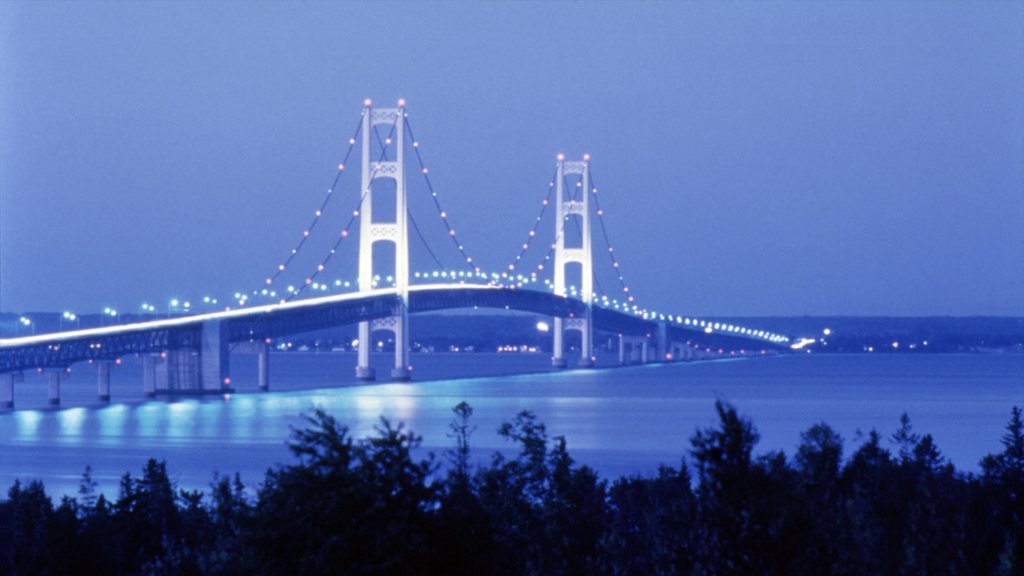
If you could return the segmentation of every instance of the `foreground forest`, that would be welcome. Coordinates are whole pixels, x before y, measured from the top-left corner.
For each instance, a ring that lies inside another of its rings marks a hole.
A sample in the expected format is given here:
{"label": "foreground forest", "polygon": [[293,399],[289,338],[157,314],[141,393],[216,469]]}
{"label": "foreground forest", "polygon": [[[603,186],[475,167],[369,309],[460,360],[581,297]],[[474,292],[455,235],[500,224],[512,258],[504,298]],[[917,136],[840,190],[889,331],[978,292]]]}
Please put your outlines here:
{"label": "foreground forest", "polygon": [[268,471],[260,487],[251,492],[236,478],[215,478],[208,493],[176,489],[163,462],[149,460],[140,477],[123,476],[116,502],[97,494],[87,469],[78,496],[53,503],[40,482],[15,483],[0,506],[0,575],[68,574],[638,574],[1024,574],[1024,426],[1019,408],[1013,408],[1002,440],[1003,452],[984,458],[979,475],[960,473],[943,458],[931,435],[917,435],[905,415],[892,435],[873,433],[847,458],[841,437],[824,423],[809,428],[792,458],[778,451],[754,457],[757,430],[729,404],[716,404],[719,426],[695,432],[689,456],[677,467],[661,467],[653,477],[623,477],[609,483],[590,468],[575,465],[561,437],[552,438],[530,412],[522,412],[498,431],[519,449],[514,458],[496,454],[487,466],[470,463],[471,406],[456,405],[451,430],[453,446],[442,462],[414,457],[418,436],[383,420],[375,436],[357,441],[326,412],[309,414],[307,427],[293,431],[294,464]]}

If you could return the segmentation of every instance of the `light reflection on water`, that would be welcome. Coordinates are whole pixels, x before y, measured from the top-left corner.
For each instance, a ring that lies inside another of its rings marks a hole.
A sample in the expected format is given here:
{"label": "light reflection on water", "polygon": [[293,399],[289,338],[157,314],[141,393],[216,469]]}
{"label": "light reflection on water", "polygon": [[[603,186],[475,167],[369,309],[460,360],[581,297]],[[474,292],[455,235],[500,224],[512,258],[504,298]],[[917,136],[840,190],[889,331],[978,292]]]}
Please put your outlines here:
{"label": "light reflection on water", "polygon": [[59,433],[64,441],[73,444],[78,444],[82,442],[85,436],[82,432],[82,428],[87,416],[87,409],[79,407],[62,410],[56,413],[58,421],[60,422],[60,429]]}
{"label": "light reflection on water", "polygon": [[[658,366],[346,387],[154,401],[52,410],[19,410],[0,414],[0,493],[17,478],[41,477],[53,493],[74,494],[83,465],[90,464],[103,489],[116,493],[116,479],[127,470],[137,474],[148,457],[164,458],[181,487],[207,489],[213,470],[229,474],[239,470],[247,483],[257,483],[268,466],[292,461],[285,444],[293,427],[305,424],[300,416],[319,406],[348,426],[356,439],[371,435],[381,416],[423,435],[423,451],[439,456],[450,447],[449,428],[453,406],[464,399],[473,406],[476,431],[471,441],[477,459],[484,462],[494,450],[511,449],[494,431],[521,410],[533,410],[552,436],[565,436],[572,456],[609,476],[631,473],[654,473],[659,463],[676,465],[689,449],[689,438],[697,428],[715,425],[713,405],[717,398],[731,402],[752,419],[762,436],[760,450],[781,449],[792,455],[803,430],[824,419],[845,437],[847,456],[856,448],[858,435],[876,427],[885,437],[896,428],[900,413],[908,411],[918,433],[932,433],[942,453],[962,469],[975,470],[981,457],[996,450],[1012,404],[1024,406],[1024,356],[966,356],[793,357],[733,362]],[[278,359],[274,369],[288,370],[287,362]]]}
{"label": "light reflection on water", "polygon": [[99,433],[96,439],[98,443],[109,446],[118,444],[125,433],[125,424],[130,412],[129,407],[124,405],[117,404],[104,408],[95,410],[94,418],[100,422]]}
{"label": "light reflection on water", "polygon": [[[22,411],[14,412],[12,417],[16,425],[15,432],[21,437],[32,440],[37,437],[39,426],[43,418],[42,412],[33,410]],[[13,440],[14,435],[10,436]]]}

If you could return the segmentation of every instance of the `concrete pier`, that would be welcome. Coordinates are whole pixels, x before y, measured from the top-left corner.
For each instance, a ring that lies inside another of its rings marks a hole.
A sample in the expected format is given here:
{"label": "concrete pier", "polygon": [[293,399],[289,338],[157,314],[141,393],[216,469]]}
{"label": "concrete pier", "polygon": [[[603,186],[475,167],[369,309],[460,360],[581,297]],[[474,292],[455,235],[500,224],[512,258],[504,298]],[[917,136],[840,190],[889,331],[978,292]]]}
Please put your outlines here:
{"label": "concrete pier", "polygon": [[219,320],[210,320],[202,323],[200,358],[200,385],[201,391],[206,393],[226,392],[231,390],[230,365],[230,336],[228,322]]}
{"label": "concrete pier", "polygon": [[97,365],[98,385],[98,389],[97,393],[99,401],[106,402],[110,402],[110,376],[112,367],[114,363],[109,361],[99,361]]}
{"label": "concrete pier", "polygon": [[143,376],[143,384],[145,396],[150,398],[155,397],[156,393],[157,370],[157,364],[160,359],[159,355],[148,354],[142,356]]}
{"label": "concrete pier", "polygon": [[0,409],[14,409],[14,384],[24,381],[24,376],[22,372],[12,372],[0,374]]}
{"label": "concrete pier", "polygon": [[392,324],[391,328],[395,336],[395,349],[394,364],[390,375],[392,381],[407,381],[411,379],[410,362],[409,323],[407,308],[407,300],[404,300],[401,306],[401,314],[395,317],[396,321]]}
{"label": "concrete pier", "polygon": [[48,403],[52,406],[60,406],[60,385],[62,378],[65,374],[65,370],[55,370],[57,369],[44,372],[48,383]]}
{"label": "concrete pier", "polygon": [[373,381],[376,377],[376,372],[374,368],[370,366],[370,357],[372,346],[372,335],[370,322],[365,321],[359,323],[358,332],[358,343],[356,375],[357,380],[362,381]]}
{"label": "concrete pier", "polygon": [[259,390],[264,392],[269,390],[269,345],[265,343],[259,345],[257,353],[258,383]]}
{"label": "concrete pier", "polygon": [[567,363],[564,354],[564,337],[563,318],[557,316],[553,318],[552,328],[553,332],[553,343],[552,366],[557,369],[563,369],[567,367]]}
{"label": "concrete pier", "polygon": [[188,348],[179,350],[169,350],[163,354],[165,360],[157,364],[155,372],[155,393],[189,393],[194,394],[201,393],[200,368],[197,354]]}
{"label": "concrete pier", "polygon": [[657,325],[655,360],[657,362],[664,362],[668,360],[671,352],[671,343],[669,342],[668,331],[668,327],[666,321],[660,321]]}

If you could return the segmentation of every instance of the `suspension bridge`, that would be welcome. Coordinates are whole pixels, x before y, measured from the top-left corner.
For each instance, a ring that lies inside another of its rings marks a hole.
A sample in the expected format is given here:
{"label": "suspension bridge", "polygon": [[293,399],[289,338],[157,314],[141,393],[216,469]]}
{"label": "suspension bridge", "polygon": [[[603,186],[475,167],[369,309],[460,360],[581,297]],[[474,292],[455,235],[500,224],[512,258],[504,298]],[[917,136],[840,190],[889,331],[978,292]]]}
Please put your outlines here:
{"label": "suspension bridge", "polygon": [[[14,408],[14,385],[24,381],[25,371],[39,371],[47,381],[49,404],[60,405],[60,388],[74,363],[87,362],[97,365],[98,399],[109,402],[111,369],[123,356],[136,355],[142,359],[145,394],[221,394],[231,392],[231,352],[254,352],[258,359],[258,387],[269,390],[269,353],[276,341],[287,336],[358,324],[356,378],[369,382],[378,378],[371,364],[371,338],[378,330],[392,333],[395,345],[391,380],[408,380],[411,372],[409,328],[410,315],[431,311],[486,308],[521,311],[552,317],[552,365],[556,368],[593,366],[595,332],[617,336],[619,363],[688,360],[706,351],[698,341],[708,335],[749,340],[752,348],[780,349],[790,345],[789,337],[759,329],[653,311],[641,307],[625,281],[617,255],[612,247],[587,154],[577,161],[559,156],[539,213],[511,261],[499,272],[484,272],[466,250],[441,203],[414,136],[403,99],[395,108],[377,108],[367,99],[343,159],[324,198],[293,248],[254,291],[236,293],[231,307],[218,311],[0,340],[0,409]],[[361,171],[355,206],[323,256],[292,283],[286,285],[338,191],[358,145]],[[409,174],[419,173],[452,247],[464,264],[457,270],[445,267],[409,209]],[[324,277],[344,242],[358,241],[357,282],[325,281]],[[550,206],[554,205],[554,239],[533,269],[524,272]],[[615,296],[604,291],[594,270],[595,235],[608,257],[608,266],[618,285]],[[439,270],[410,273],[410,232],[416,235]],[[579,350],[568,356],[565,333],[578,332]],[[393,247],[387,257],[374,250],[383,242]],[[570,270],[579,277],[578,285],[568,280]],[[355,291],[323,294],[344,287]],[[388,182],[383,194],[375,182]]]}

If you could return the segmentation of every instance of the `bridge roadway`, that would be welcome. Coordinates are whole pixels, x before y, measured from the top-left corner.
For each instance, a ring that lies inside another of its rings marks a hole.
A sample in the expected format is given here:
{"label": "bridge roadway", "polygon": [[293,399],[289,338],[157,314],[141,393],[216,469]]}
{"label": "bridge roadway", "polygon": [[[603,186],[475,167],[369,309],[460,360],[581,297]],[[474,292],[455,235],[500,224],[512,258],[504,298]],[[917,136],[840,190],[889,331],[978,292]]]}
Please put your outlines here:
{"label": "bridge roadway", "polygon": [[[137,323],[0,340],[0,408],[13,408],[13,385],[23,379],[23,370],[44,370],[49,381],[51,404],[58,405],[60,380],[68,367],[79,361],[99,362],[99,398],[109,400],[109,363],[129,354],[143,355],[144,388],[150,396],[157,392],[200,393],[222,393],[230,390],[229,357],[232,344],[251,343],[260,355],[260,389],[267,389],[267,342],[281,337],[390,317],[401,313],[401,298],[394,288],[331,296]],[[582,301],[545,292],[496,286],[456,284],[434,284],[409,287],[408,310],[411,314],[448,309],[487,308],[515,310],[565,318],[585,317],[588,309]],[[681,344],[698,330],[675,322],[655,322],[638,316],[595,306],[593,310],[593,328],[620,334],[620,361],[625,361],[625,347],[630,345],[634,359],[647,361],[654,350],[656,361],[683,357],[690,351]]]}

